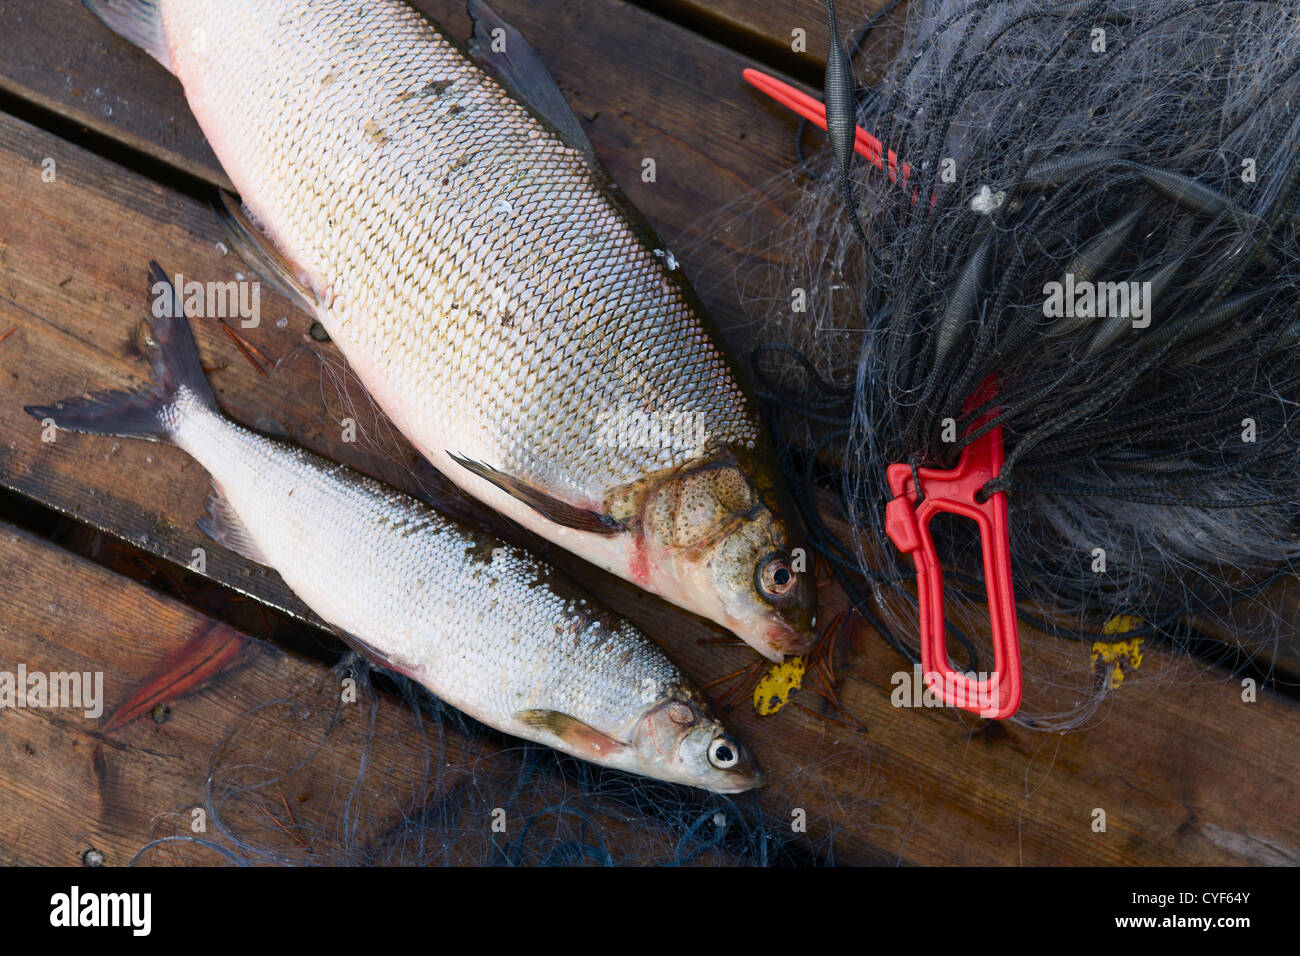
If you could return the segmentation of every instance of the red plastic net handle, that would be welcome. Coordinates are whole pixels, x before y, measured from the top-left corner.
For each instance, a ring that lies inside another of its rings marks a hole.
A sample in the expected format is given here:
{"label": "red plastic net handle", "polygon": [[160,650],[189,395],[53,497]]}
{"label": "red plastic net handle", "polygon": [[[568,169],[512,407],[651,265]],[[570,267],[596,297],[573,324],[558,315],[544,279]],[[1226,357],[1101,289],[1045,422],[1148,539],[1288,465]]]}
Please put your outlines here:
{"label": "red plastic net handle", "polygon": [[[921,661],[925,682],[945,703],[1000,720],[1015,713],[1021,702],[1022,688],[1017,621],[1011,571],[1006,493],[998,491],[980,502],[979,490],[1000,473],[1004,459],[1001,427],[989,431],[965,448],[954,470],[917,468],[924,496],[918,506],[911,466],[893,463],[886,472],[893,499],[887,504],[885,527],[897,548],[912,556],[916,568],[920,621]],[[942,571],[929,526],[935,513],[952,513],[974,520],[979,527],[995,660],[992,674],[972,676],[953,670],[947,652]]]}
{"label": "red plastic net handle", "polygon": [[[922,665],[926,682],[946,703],[999,719],[1013,715],[1020,705],[1022,690],[1018,630],[1010,563],[1010,549],[1006,494],[999,491],[981,502],[978,492],[988,481],[999,476],[1005,456],[1001,427],[992,429],[964,449],[956,468],[949,471],[926,468],[916,469],[923,488],[907,490],[914,471],[906,464],[889,465],[886,474],[894,497],[886,507],[886,529],[894,544],[913,557],[916,569],[920,612]],[[929,528],[930,519],[940,511],[969,517],[979,525],[994,649],[994,672],[987,677],[972,677],[952,670],[947,653],[942,572]],[[809,95],[759,70],[744,69],[745,80],[822,129],[827,129],[824,105]],[[867,131],[856,127],[855,150],[896,182],[906,185],[912,168]],[[968,411],[990,401],[997,393],[997,380],[992,375],[968,401]],[[975,423],[975,428],[989,420],[991,411]],[[911,201],[916,202],[919,192],[913,187]]]}

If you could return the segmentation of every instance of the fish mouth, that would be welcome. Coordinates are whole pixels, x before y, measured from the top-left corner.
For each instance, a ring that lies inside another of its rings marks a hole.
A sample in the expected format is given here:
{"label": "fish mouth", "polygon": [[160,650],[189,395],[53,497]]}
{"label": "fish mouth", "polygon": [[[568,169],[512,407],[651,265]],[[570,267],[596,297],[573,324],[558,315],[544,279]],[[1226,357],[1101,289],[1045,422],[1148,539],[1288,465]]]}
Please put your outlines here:
{"label": "fish mouth", "polygon": [[742,751],[743,755],[741,765],[735,770],[736,786],[731,792],[737,793],[764,787],[767,783],[767,776],[760,766],[754,754],[746,748]]}
{"label": "fish mouth", "polygon": [[713,778],[701,785],[713,792],[725,794],[737,794],[764,787],[768,784],[767,775],[758,765],[753,755],[746,751],[741,766],[716,774]]}
{"label": "fish mouth", "polygon": [[744,626],[733,620],[729,622],[731,631],[766,659],[778,664],[783,663],[787,656],[803,654],[810,650],[816,640],[816,633],[806,633],[782,621],[774,622],[769,618],[755,622],[750,626]]}
{"label": "fish mouth", "polygon": [[766,774],[760,770],[755,770],[754,772],[745,774],[733,782],[729,781],[721,785],[711,783],[706,785],[707,789],[720,794],[738,794],[765,787],[767,783]]}
{"label": "fish mouth", "polygon": [[768,658],[778,663],[782,662],[787,655],[801,655],[810,650],[816,638],[815,633],[804,633],[784,623],[770,625],[764,633],[761,651]]}

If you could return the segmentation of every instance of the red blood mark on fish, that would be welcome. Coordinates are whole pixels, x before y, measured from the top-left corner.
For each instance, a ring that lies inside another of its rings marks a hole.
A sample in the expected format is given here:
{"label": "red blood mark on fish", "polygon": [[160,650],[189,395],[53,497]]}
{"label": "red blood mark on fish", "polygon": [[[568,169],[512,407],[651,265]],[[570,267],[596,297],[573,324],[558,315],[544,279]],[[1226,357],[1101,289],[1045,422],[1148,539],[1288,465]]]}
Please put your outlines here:
{"label": "red blood mark on fish", "polygon": [[640,586],[647,587],[650,580],[650,561],[643,534],[637,533],[633,539],[633,544],[629,562],[628,572],[631,580]]}

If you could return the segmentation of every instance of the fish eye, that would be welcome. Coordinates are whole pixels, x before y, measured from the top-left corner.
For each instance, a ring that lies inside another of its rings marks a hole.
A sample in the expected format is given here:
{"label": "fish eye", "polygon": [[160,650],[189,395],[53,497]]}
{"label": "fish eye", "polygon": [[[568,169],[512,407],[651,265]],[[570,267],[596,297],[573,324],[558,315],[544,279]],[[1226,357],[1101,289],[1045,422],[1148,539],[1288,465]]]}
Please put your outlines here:
{"label": "fish eye", "polygon": [[729,737],[721,736],[711,740],[707,754],[709,763],[716,768],[724,770],[731,769],[739,763],[739,748]]}
{"label": "fish eye", "polygon": [[757,582],[760,592],[767,597],[778,598],[787,594],[795,587],[796,575],[785,553],[776,552],[770,555],[761,562],[757,570]]}

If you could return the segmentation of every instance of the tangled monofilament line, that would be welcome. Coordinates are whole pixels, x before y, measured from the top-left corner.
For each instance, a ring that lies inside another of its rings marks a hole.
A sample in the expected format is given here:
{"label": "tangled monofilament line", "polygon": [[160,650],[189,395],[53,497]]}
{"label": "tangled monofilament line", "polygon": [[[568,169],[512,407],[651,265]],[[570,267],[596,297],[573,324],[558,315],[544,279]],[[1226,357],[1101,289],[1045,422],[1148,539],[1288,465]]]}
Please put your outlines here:
{"label": "tangled monofilament line", "polygon": [[[1295,220],[1300,174],[1300,10],[1277,0],[934,0],[910,3],[903,40],[875,83],[857,91],[857,121],[909,165],[897,182],[861,158],[851,168],[860,240],[830,156],[804,157],[806,177],[785,234],[774,238],[780,265],[745,298],[759,329],[753,367],[815,541],[873,624],[910,657],[916,631],[911,566],[891,547],[882,528],[888,464],[951,468],[967,444],[999,424],[1005,434],[1006,466],[984,490],[1008,492],[1015,582],[1021,619],[1058,635],[1093,639],[1118,614],[1142,619],[1134,634],[1172,631],[1186,615],[1216,609],[1261,590],[1292,570],[1300,556],[1295,516],[1300,493],[1300,259]],[[946,528],[937,536],[951,603],[967,606],[973,621],[984,598],[978,538],[965,527]],[[1078,317],[1050,307],[1053,286],[1103,290]],[[832,488],[851,534],[835,534],[817,513],[815,488]],[[996,397],[975,408],[967,400],[989,379],[999,385]],[[977,641],[953,627],[971,668],[978,669]],[[1131,309],[1108,312],[1120,285],[1135,291]],[[857,55],[875,20],[849,43]],[[802,310],[792,309],[792,290],[803,291]]]}

